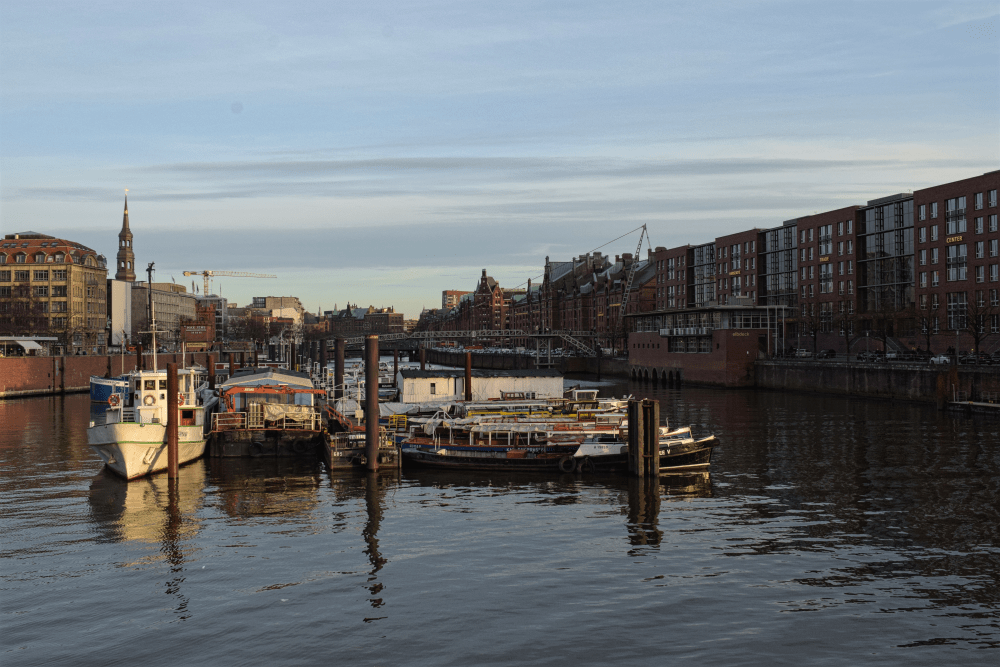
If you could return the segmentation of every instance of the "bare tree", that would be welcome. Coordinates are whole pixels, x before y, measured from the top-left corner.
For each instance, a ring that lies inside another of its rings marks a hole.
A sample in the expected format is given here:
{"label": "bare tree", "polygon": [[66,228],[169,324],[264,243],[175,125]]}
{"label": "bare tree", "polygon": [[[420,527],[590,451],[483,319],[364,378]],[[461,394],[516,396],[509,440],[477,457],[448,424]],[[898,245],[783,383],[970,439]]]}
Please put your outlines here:
{"label": "bare tree", "polygon": [[978,290],[966,304],[966,316],[964,320],[964,327],[960,327],[964,333],[968,333],[973,340],[973,350],[976,354],[976,364],[980,363],[978,353],[982,351],[982,343],[995,334],[993,325],[995,319],[1000,313],[1000,309],[992,299],[987,297],[984,290]]}

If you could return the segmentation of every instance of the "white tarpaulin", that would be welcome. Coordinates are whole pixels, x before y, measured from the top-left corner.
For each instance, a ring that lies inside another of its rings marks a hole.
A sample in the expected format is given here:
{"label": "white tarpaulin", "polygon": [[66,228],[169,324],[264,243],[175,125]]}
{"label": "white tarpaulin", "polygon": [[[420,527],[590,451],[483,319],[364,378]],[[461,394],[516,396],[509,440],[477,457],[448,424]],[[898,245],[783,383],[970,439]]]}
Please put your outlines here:
{"label": "white tarpaulin", "polygon": [[315,413],[311,406],[290,405],[271,403],[261,403],[264,410],[264,419],[267,421],[278,421],[282,419],[304,422],[310,421]]}

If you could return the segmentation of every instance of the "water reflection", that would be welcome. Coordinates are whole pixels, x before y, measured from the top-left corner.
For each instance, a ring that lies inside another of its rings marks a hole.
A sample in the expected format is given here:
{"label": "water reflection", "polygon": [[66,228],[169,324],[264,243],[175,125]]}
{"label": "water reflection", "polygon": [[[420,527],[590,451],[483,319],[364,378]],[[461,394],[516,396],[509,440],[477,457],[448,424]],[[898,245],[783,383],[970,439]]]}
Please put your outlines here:
{"label": "water reflection", "polygon": [[[630,543],[635,547],[651,547],[658,548],[661,542],[663,533],[657,526],[660,508],[660,486],[657,479],[650,479],[630,477],[627,482],[628,500],[627,527]],[[628,553],[633,556],[638,554],[640,550],[634,549]]]}
{"label": "water reflection", "polygon": [[322,465],[317,461],[294,458],[213,458],[208,460],[210,475],[209,480],[221,497],[221,508],[228,515],[235,518],[262,517],[279,517],[286,521],[291,519],[308,520],[318,503],[317,493],[321,485]]}
{"label": "water reflection", "polygon": [[[389,490],[399,486],[400,476],[398,471],[375,472],[370,472],[362,475],[346,472],[331,472],[331,487],[339,500],[364,498],[365,503],[365,523],[362,534],[365,545],[364,553],[371,567],[368,573],[365,587],[369,595],[369,603],[374,610],[384,606],[384,583],[380,581],[378,575],[388,561],[380,552],[378,534],[383,517],[386,496]],[[347,518],[344,512],[334,512],[334,530],[340,530],[347,524]],[[365,622],[380,620],[385,616],[363,618]]]}
{"label": "water reflection", "polygon": [[102,539],[114,542],[130,542],[157,546],[158,555],[147,555],[143,561],[157,560],[165,562],[169,567],[169,577],[165,584],[165,592],[176,599],[175,613],[180,621],[189,618],[189,597],[181,590],[185,579],[185,564],[195,550],[194,543],[199,532],[201,520],[198,511],[203,502],[206,477],[204,462],[197,461],[181,468],[178,478],[170,480],[166,474],[158,474],[130,481],[125,480],[103,468],[94,478],[90,486],[89,501],[91,520]]}

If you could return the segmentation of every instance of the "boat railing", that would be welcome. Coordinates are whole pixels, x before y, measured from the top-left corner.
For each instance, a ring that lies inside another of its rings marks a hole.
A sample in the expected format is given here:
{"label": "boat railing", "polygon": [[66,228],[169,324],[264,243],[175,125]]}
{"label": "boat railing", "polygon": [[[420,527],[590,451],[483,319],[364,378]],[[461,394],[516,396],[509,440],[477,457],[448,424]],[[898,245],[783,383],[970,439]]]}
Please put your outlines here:
{"label": "boat railing", "polygon": [[257,415],[252,415],[246,412],[225,412],[213,414],[213,431],[217,432],[233,430],[295,430],[318,431],[322,430],[320,415],[316,413],[305,415],[297,415],[296,418],[286,417],[272,421],[265,421],[262,416],[258,420]]}

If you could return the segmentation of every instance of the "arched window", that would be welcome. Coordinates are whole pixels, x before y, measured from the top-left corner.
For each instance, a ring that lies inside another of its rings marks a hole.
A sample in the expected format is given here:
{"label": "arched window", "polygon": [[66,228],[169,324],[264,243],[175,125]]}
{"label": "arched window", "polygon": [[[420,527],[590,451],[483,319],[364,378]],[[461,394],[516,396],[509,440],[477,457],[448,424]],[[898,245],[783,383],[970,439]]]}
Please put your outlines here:
{"label": "arched window", "polygon": [[5,253],[0,253],[0,264],[6,264],[7,262],[7,254]]}
{"label": "arched window", "polygon": [[54,261],[58,263],[63,263],[65,259],[65,257],[64,253],[60,252],[56,253],[54,257]]}
{"label": "arched window", "polygon": [[15,263],[26,263],[26,254],[24,253],[19,253],[15,255]]}

